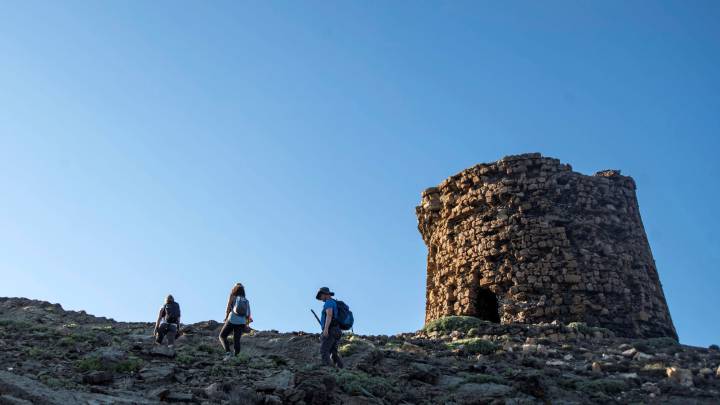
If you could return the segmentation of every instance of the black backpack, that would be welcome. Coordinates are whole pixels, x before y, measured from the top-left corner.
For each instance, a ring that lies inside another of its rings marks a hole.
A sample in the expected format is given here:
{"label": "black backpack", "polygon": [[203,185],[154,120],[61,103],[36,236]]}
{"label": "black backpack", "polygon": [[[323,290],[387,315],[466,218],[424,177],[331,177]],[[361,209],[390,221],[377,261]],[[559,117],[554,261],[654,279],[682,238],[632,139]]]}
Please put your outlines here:
{"label": "black backpack", "polygon": [[178,323],[180,318],[180,305],[176,302],[172,302],[164,304],[165,318],[166,323]]}
{"label": "black backpack", "polygon": [[352,329],[354,321],[353,314],[348,305],[341,301],[336,301],[338,311],[337,320],[339,327],[343,330],[348,330]]}

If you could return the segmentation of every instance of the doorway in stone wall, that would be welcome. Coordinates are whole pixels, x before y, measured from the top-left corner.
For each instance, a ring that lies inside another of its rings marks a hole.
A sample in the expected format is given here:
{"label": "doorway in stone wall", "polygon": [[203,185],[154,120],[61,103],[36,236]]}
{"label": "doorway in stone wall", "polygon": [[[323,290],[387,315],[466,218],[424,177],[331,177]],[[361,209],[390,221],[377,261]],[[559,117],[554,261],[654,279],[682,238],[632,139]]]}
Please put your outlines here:
{"label": "doorway in stone wall", "polygon": [[500,323],[498,300],[496,294],[486,288],[478,288],[477,292],[475,305],[476,313],[475,317],[488,321],[496,323]]}

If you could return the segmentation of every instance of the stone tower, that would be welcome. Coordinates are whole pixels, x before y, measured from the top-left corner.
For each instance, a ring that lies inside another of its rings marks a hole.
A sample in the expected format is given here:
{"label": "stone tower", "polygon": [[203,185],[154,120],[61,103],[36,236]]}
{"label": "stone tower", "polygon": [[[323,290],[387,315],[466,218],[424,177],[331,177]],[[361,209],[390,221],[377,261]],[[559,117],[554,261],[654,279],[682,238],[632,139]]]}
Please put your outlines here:
{"label": "stone tower", "polygon": [[564,322],[578,321],[611,329],[621,336],[636,337],[677,337],[640,216],[633,179],[613,170],[599,172],[592,176],[573,172],[570,166],[534,153],[506,157],[494,163],[480,164],[465,170],[424,191],[421,205],[416,208],[419,230],[428,249],[427,266],[426,322],[448,315],[469,315],[496,322],[536,323],[557,320]]}

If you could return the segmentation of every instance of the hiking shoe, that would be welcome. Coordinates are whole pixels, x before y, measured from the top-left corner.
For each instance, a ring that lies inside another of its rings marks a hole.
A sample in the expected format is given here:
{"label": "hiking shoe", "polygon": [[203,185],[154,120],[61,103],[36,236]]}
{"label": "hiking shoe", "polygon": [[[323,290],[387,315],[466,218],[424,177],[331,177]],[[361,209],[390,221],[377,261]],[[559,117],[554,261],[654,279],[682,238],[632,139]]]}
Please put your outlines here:
{"label": "hiking shoe", "polygon": [[228,361],[229,361],[234,357],[232,353],[228,352],[227,352],[223,358],[223,361],[227,362]]}

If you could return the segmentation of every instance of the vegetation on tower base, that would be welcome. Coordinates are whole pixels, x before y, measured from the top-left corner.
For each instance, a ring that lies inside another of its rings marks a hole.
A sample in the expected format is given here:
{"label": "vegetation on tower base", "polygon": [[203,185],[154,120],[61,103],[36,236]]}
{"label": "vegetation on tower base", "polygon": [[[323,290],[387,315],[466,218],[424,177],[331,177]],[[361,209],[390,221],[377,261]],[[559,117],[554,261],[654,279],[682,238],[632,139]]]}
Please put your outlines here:
{"label": "vegetation on tower base", "polygon": [[672,339],[635,339],[615,337],[609,330],[557,323],[504,325],[459,317],[438,320],[418,332],[387,336],[347,335],[341,345],[347,369],[337,370],[317,366],[318,334],[257,331],[244,337],[241,356],[224,363],[217,339],[219,323],[211,321],[187,325],[174,350],[152,345],[151,323],[123,323],[65,310],[58,305],[24,299],[0,299],[0,404],[118,404],[138,404],[168,402],[219,404],[415,404],[539,404],[674,403],[717,404],[720,397],[720,353],[716,345],[706,349],[681,345]]}
{"label": "vegetation on tower base", "polygon": [[453,331],[468,332],[473,329],[477,329],[488,324],[488,322],[475,317],[467,316],[447,316],[428,322],[423,328],[423,332],[451,332]]}

